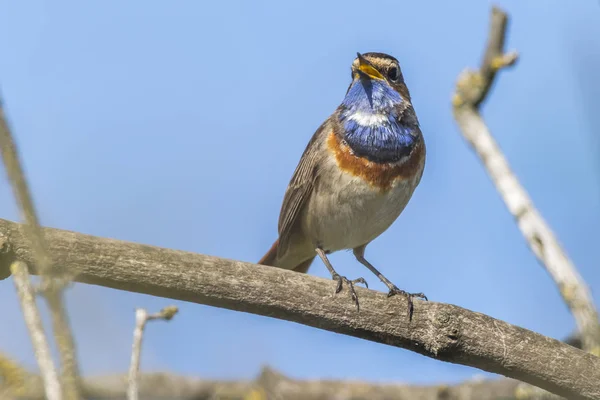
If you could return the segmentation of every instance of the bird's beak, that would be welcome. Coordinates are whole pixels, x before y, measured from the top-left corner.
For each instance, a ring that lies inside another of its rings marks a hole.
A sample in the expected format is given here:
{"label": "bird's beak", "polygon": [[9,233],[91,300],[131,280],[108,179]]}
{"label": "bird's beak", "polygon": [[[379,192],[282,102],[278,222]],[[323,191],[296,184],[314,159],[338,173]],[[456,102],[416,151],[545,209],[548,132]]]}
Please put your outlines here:
{"label": "bird's beak", "polygon": [[383,75],[367,60],[358,52],[357,55],[359,62],[358,71],[359,75],[367,77],[371,79],[385,79]]}

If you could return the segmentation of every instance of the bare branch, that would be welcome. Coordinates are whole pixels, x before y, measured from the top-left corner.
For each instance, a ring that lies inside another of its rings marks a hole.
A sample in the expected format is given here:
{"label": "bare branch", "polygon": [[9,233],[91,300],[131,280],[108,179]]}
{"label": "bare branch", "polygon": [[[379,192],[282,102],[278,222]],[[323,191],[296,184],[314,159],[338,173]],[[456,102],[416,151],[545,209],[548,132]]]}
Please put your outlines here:
{"label": "bare branch", "polygon": [[130,367],[128,375],[128,400],[138,400],[138,375],[140,363],[141,348],[144,330],[147,322],[153,320],[160,319],[168,321],[171,320],[178,311],[177,307],[173,306],[170,306],[163,309],[158,313],[149,315],[145,309],[136,309],[136,325],[134,330],[132,351]]}
{"label": "bare branch", "polygon": [[[517,59],[517,52],[504,53],[504,44],[508,19],[507,14],[494,6],[492,13],[489,36],[480,71],[465,70],[459,77],[453,101],[455,118],[465,138],[477,153],[528,243],[540,263],[549,273],[558,287],[562,296],[575,318],[583,348],[595,355],[600,355],[600,325],[597,312],[588,288],[575,267],[564,251],[550,228],[535,207],[532,201],[510,168],[507,161],[479,113],[479,107],[486,97],[497,73],[500,69],[514,64]],[[520,384],[518,390],[519,398],[554,398],[551,394],[536,387]]]}
{"label": "bare branch", "polygon": [[[407,399],[434,400],[450,399],[455,400],[484,400],[513,399],[517,381],[510,379],[472,379],[456,384],[419,385],[398,383],[379,384],[353,380],[300,380],[292,379],[266,366],[254,380],[210,380],[176,375],[169,373],[142,373],[139,377],[139,394],[141,398],[166,399],[218,399],[222,400],[251,399],[254,393],[267,394],[266,398],[293,400],[351,399],[356,400],[403,400]],[[126,377],[119,374],[84,378],[82,384],[82,393],[86,398],[109,399],[125,399],[128,386]],[[43,398],[43,391],[38,388],[29,391],[28,396],[18,396],[30,400]],[[0,382],[0,393],[3,386]]]}
{"label": "bare branch", "polygon": [[[333,297],[334,281],[281,269],[186,252],[92,236],[62,230],[44,228],[45,237],[57,265],[77,273],[76,281],[268,316],[407,349],[440,360],[470,366],[527,382],[571,399],[600,399],[600,358],[555,340],[487,316],[452,305],[432,302],[416,301],[412,322],[408,320],[406,299],[400,296],[389,298],[383,293],[362,288],[357,288],[361,301],[361,309],[358,313],[344,291]],[[33,257],[17,223],[0,219],[0,235],[9,239],[10,245],[0,249],[0,270],[7,260],[16,259],[27,261]]]}
{"label": "bare branch", "polygon": [[517,52],[505,54],[503,49],[507,20],[507,15],[501,10],[494,7],[492,11],[492,20],[487,47],[480,71],[465,70],[459,77],[455,94],[453,98],[454,115],[462,134],[478,155],[510,212],[514,216],[521,231],[534,254],[556,283],[565,302],[573,314],[580,332],[584,350],[600,355],[600,325],[596,309],[588,287],[563,249],[552,231],[535,207],[528,194],[519,182],[479,113],[479,106],[488,93],[497,71],[502,68],[514,64],[517,58]]}
{"label": "bare branch", "polygon": [[51,312],[54,334],[61,359],[62,371],[62,387],[64,391],[65,398],[69,400],[79,400],[78,386],[79,382],[79,371],[75,351],[75,345],[68,320],[62,297],[63,284],[53,277],[52,264],[50,256],[46,250],[44,239],[34,205],[18,155],[18,150],[8,123],[4,114],[3,105],[0,98],[0,143],[3,161],[12,185],[13,191],[25,220],[23,228],[28,237],[33,250],[34,260],[29,261],[36,264],[42,276],[42,287],[46,288],[42,292],[46,298]]}
{"label": "bare branch", "polygon": [[44,294],[49,307],[54,335],[60,359],[62,370],[61,378],[65,394],[66,399],[74,400],[79,398],[80,373],[78,363],[75,352],[75,343],[66,311],[63,305],[63,289],[54,285],[45,290]]}
{"label": "bare branch", "polygon": [[508,53],[504,53],[504,45],[508,19],[507,15],[503,11],[496,7],[492,7],[490,30],[488,36],[488,41],[480,70],[476,70],[467,69],[461,73],[457,82],[456,92],[453,98],[453,104],[455,107],[468,106],[478,109],[487,96],[498,71],[503,68],[514,65],[518,59],[518,53],[514,51]]}
{"label": "bare branch", "polygon": [[35,295],[32,288],[27,267],[23,261],[14,261],[10,267],[19,297],[26,325],[29,331],[34,349],[34,353],[39,366],[45,389],[46,395],[49,400],[62,400],[61,388],[45,334],[39,311],[35,302]]}
{"label": "bare branch", "polygon": [[12,185],[13,191],[26,223],[22,226],[30,240],[37,266],[42,273],[46,273],[51,267],[51,260],[45,248],[43,237],[41,233],[38,219],[18,155],[18,150],[6,118],[4,114],[3,105],[0,99],[0,145],[2,152],[3,161]]}

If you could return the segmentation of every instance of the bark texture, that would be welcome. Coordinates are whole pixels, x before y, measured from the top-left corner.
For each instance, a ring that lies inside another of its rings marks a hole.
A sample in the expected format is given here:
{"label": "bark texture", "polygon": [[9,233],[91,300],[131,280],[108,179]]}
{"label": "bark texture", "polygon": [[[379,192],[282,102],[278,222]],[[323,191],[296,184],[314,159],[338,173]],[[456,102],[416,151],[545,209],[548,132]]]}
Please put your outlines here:
{"label": "bark texture", "polygon": [[[410,350],[439,360],[471,366],[526,382],[571,399],[600,399],[600,358],[561,342],[476,312],[453,305],[433,302],[415,301],[413,319],[408,320],[406,299],[400,296],[389,297],[384,293],[360,288],[356,289],[361,301],[361,310],[357,311],[346,290],[333,297],[336,282],[304,274],[238,261],[87,235],[58,229],[44,228],[44,234],[54,264],[77,281],[112,288],[219,307],[277,318]],[[0,219],[0,239],[5,239],[0,251],[0,269],[5,269],[15,258],[32,265],[33,256],[18,224]]]}

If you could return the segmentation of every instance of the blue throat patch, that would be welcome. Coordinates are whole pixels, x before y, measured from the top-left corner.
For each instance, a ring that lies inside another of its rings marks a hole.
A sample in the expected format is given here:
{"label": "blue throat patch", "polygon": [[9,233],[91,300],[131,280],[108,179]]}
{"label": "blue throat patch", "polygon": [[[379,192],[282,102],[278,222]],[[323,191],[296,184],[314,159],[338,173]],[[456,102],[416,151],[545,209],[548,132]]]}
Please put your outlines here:
{"label": "blue throat patch", "polygon": [[402,96],[384,81],[375,79],[371,80],[360,79],[352,84],[342,103],[342,110],[339,117],[344,129],[344,138],[346,142],[357,156],[364,157],[371,161],[383,163],[398,161],[409,154],[418,138],[414,135],[414,128],[401,123],[397,111],[397,106],[403,102]]}

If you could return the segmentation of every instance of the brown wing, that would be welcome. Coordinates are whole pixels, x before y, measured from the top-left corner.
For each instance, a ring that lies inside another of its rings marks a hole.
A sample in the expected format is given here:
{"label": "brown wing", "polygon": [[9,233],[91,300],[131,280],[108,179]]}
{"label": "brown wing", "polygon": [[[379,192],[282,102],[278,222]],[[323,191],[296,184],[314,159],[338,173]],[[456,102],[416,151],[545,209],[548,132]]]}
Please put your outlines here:
{"label": "brown wing", "polygon": [[309,142],[290,181],[284,197],[280,213],[278,225],[279,236],[278,255],[286,251],[291,234],[303,207],[310,196],[317,178],[319,161],[322,157],[318,150],[328,123],[326,120],[317,130]]}

